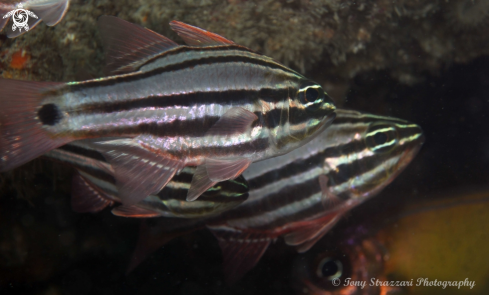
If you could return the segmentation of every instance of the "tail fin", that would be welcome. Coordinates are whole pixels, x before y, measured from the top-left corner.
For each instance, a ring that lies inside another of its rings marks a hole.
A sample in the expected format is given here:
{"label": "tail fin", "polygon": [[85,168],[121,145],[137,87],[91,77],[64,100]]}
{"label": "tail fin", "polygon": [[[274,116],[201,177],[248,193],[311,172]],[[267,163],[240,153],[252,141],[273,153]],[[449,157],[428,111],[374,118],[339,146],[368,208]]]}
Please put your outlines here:
{"label": "tail fin", "polygon": [[68,9],[69,5],[69,0],[48,0],[42,2],[30,4],[28,8],[32,10],[49,26],[53,26],[59,23],[65,15]]}
{"label": "tail fin", "polygon": [[34,82],[4,79],[0,79],[0,173],[17,167],[37,157],[50,150],[60,146],[70,141],[70,139],[62,138],[52,138],[42,127],[42,125],[37,118],[40,105],[42,89],[59,85],[63,83],[41,82]]}

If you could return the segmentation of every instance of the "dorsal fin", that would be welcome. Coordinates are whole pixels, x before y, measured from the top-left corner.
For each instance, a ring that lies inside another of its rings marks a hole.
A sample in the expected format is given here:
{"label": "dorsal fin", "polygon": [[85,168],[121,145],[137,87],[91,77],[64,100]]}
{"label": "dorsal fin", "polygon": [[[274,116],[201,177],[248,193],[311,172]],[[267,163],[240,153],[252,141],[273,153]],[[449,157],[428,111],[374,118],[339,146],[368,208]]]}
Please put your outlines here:
{"label": "dorsal fin", "polygon": [[205,30],[194,26],[189,25],[179,21],[170,21],[170,25],[173,31],[174,31],[184,40],[186,44],[193,46],[198,46],[221,45],[228,45],[235,44],[234,42],[223,37],[219,35]]}
{"label": "dorsal fin", "polygon": [[112,74],[121,73],[125,73],[137,70],[140,66],[153,57],[165,51],[179,46],[177,43],[157,33],[143,27],[125,21],[113,16],[101,16],[98,20],[98,24],[106,54],[106,70]]}

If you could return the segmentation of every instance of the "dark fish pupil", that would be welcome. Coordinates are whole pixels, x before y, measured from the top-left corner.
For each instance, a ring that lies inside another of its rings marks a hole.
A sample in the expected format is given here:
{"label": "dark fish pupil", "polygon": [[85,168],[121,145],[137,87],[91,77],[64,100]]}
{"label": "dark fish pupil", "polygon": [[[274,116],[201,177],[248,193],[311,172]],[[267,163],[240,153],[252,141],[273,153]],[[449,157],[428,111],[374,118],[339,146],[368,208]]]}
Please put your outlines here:
{"label": "dark fish pupil", "polygon": [[321,271],[324,277],[330,277],[334,275],[338,272],[338,265],[335,260],[331,260],[333,259],[326,261],[323,265]]}
{"label": "dark fish pupil", "polygon": [[376,144],[381,145],[387,142],[387,135],[384,133],[379,132],[374,135],[374,140]]}
{"label": "dark fish pupil", "polygon": [[306,101],[308,102],[312,102],[316,100],[318,98],[319,94],[318,90],[314,88],[308,88],[306,92]]}
{"label": "dark fish pupil", "polygon": [[59,122],[61,119],[61,115],[57,106],[53,104],[47,104],[42,106],[40,110],[38,112],[38,116],[43,125],[48,125],[52,126]]}

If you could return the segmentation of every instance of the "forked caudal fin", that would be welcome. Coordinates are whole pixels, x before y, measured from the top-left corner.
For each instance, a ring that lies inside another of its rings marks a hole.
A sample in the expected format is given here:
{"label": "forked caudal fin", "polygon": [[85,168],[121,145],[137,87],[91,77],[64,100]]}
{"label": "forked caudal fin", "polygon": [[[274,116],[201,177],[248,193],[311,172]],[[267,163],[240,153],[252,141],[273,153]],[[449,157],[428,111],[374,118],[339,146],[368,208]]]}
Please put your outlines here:
{"label": "forked caudal fin", "polygon": [[[68,9],[69,5],[69,0],[46,0],[42,1],[31,1],[31,3],[26,3],[24,8],[26,9],[31,17],[28,24],[29,26],[29,30],[35,27],[42,21],[49,26],[53,26],[57,24],[62,20],[66,13]],[[14,38],[23,34],[28,31],[20,29],[14,31],[8,28],[7,33],[8,38]],[[0,32],[2,29],[8,21],[10,17],[4,18],[6,19],[0,18]],[[8,11],[4,13],[0,9],[0,17],[5,16]]]}
{"label": "forked caudal fin", "polygon": [[65,138],[52,138],[42,127],[42,125],[38,118],[38,113],[41,108],[42,91],[46,88],[62,85],[64,83],[42,82],[36,82],[2,79],[0,77],[0,172],[4,172],[17,167],[45,153],[72,140]]}

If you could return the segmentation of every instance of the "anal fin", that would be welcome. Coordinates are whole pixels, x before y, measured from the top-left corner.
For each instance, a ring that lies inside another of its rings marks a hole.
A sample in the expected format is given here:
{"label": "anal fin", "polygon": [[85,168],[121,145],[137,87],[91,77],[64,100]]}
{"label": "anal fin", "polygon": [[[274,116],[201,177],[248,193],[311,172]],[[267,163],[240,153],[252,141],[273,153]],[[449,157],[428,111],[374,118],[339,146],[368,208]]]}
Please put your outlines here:
{"label": "anal fin", "polygon": [[123,217],[142,218],[151,218],[161,216],[159,212],[139,207],[136,205],[123,205],[117,207],[112,210],[112,213],[117,216]]}
{"label": "anal fin", "polygon": [[80,213],[95,213],[100,211],[109,206],[112,206],[114,203],[110,198],[96,188],[90,181],[85,178],[77,171],[72,180],[72,191],[71,204],[73,211]]}
{"label": "anal fin", "polygon": [[226,280],[228,284],[232,284],[240,279],[257,264],[270,244],[271,240],[267,235],[248,233],[224,226],[208,226],[208,227],[217,239],[223,255],[223,268]]}
{"label": "anal fin", "polygon": [[184,165],[182,162],[166,158],[145,148],[135,139],[118,139],[97,143],[97,147],[101,150],[108,161],[113,167],[119,195],[123,204],[128,205],[135,204],[151,194],[159,192]]}

